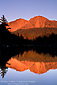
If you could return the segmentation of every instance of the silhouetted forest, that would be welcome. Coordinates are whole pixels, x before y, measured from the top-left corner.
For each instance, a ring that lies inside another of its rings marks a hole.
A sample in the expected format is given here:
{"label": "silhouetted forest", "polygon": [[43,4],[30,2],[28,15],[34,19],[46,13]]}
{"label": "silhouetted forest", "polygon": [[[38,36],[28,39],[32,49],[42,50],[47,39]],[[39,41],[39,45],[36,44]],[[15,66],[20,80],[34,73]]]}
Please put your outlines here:
{"label": "silhouetted forest", "polygon": [[30,29],[32,28],[28,29],[17,29],[19,30],[12,32],[17,35],[18,35],[18,32],[20,36],[21,34],[24,38],[25,39],[33,40],[34,39],[40,36],[43,37],[44,36],[48,36],[52,34],[52,33],[57,34],[57,28],[50,28],[44,27],[46,28],[34,28]]}
{"label": "silhouetted forest", "polygon": [[[0,68],[4,71],[5,71],[4,68],[6,69],[5,65],[6,65],[7,62],[11,57],[16,55],[17,53],[19,58],[19,54],[21,54],[22,55],[24,51],[27,51],[32,50],[40,54],[42,53],[47,54],[47,53],[51,55],[53,56],[51,57],[57,56],[57,34],[52,33],[51,35],[47,36],[42,36],[44,37],[39,36],[36,38],[32,40],[24,39],[25,38],[21,35],[20,37],[18,32],[18,35],[13,34],[10,32],[9,31],[7,27],[6,29],[7,23],[6,25],[4,21],[1,25],[0,23]],[[4,74],[3,75],[4,77]]]}
{"label": "silhouetted forest", "polygon": [[[40,36],[32,40],[24,39],[25,38],[21,35],[20,37],[18,32],[18,35],[12,34],[11,35],[11,31],[10,33],[7,27],[6,29],[6,26],[9,25],[5,23],[6,19],[5,21],[4,14],[3,16],[2,19],[3,17],[2,21],[3,21],[0,25],[0,46],[1,50],[3,48],[9,48],[9,50],[13,49],[16,48],[14,49],[19,48],[20,48],[21,53],[22,52],[24,48],[24,52],[26,49],[26,51],[32,49],[30,50],[35,50],[37,52],[41,53],[41,52],[45,53],[49,53],[53,55],[55,55],[57,51],[57,34],[52,33],[51,35],[47,36],[40,37]],[[10,27],[10,29],[11,29],[11,28]],[[9,51],[9,52],[10,52],[11,51]],[[17,50],[17,52],[18,52],[18,51]]]}
{"label": "silhouetted forest", "polygon": [[11,34],[8,30],[7,28],[6,30],[6,25],[5,27],[2,23],[0,26],[0,46],[5,46],[3,47],[8,46],[6,47],[15,46],[24,46],[24,45],[28,46],[26,45],[31,46],[29,45],[38,46],[42,47],[40,46],[45,47],[53,47],[53,49],[56,45],[57,47],[57,34],[53,34],[53,32],[50,36],[46,37],[48,36],[40,37],[40,36],[33,40],[24,39],[22,35],[20,37],[18,32],[18,36],[14,34]]}

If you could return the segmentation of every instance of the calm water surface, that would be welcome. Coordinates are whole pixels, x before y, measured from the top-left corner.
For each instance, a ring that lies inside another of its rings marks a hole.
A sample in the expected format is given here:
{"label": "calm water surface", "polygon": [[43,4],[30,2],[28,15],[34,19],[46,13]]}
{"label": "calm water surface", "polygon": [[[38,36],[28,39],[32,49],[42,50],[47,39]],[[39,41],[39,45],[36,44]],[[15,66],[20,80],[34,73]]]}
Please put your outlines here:
{"label": "calm water surface", "polygon": [[22,54],[18,54],[13,57],[10,58],[5,65],[5,67],[4,68],[0,68],[0,85],[57,85],[57,56],[52,57],[51,55],[47,54],[42,54],[44,53],[39,54],[34,51],[30,50],[32,51],[25,52],[21,55]]}

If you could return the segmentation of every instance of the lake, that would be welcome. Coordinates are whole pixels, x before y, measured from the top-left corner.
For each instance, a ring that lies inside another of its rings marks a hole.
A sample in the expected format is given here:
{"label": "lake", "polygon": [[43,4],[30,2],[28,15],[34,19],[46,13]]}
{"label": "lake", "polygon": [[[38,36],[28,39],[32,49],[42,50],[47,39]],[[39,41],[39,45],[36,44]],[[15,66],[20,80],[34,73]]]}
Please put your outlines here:
{"label": "lake", "polygon": [[[53,56],[48,53],[47,54],[41,53],[39,53],[35,51],[31,50],[27,50],[29,51],[25,51],[21,54],[22,53],[15,54],[17,55],[12,56],[8,59],[3,59],[1,56],[0,60],[1,58],[0,63],[0,85],[57,85],[57,57],[56,55],[52,57]],[[4,62],[5,61],[7,62]]]}

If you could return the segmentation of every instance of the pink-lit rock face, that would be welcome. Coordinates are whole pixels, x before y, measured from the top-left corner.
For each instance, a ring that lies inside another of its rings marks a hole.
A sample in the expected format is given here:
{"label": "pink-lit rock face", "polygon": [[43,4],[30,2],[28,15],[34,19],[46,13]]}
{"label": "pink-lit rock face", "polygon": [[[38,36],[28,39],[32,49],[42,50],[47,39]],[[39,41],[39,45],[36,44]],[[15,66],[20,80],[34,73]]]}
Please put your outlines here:
{"label": "pink-lit rock face", "polygon": [[[24,29],[37,28],[45,28],[43,27],[52,28],[57,28],[57,21],[53,20],[52,22],[52,20],[48,20],[47,18],[41,16],[37,16],[32,18],[28,21],[24,19],[18,19],[14,21],[10,22],[9,23],[9,27],[12,29],[10,30],[11,32],[15,31],[19,29]],[[8,28],[8,27],[7,26],[7,28]]]}
{"label": "pink-lit rock face", "polygon": [[10,30],[11,32],[15,31],[19,29],[28,23],[28,21],[24,19],[18,19],[14,21],[8,23],[9,27],[8,25],[7,29],[8,27],[12,29]]}
{"label": "pink-lit rock face", "polygon": [[[46,72],[51,69],[57,69],[57,57],[56,56],[54,57],[50,56],[52,55],[47,54],[43,55],[45,54],[39,54],[35,52],[31,51],[27,51],[29,52],[24,52],[23,55],[19,55],[19,58],[18,55],[13,58],[12,58],[7,62],[6,67],[8,67],[16,70],[17,71],[24,71],[28,69],[32,72],[35,73],[41,74]],[[30,59],[29,60],[29,58],[30,58]]]}

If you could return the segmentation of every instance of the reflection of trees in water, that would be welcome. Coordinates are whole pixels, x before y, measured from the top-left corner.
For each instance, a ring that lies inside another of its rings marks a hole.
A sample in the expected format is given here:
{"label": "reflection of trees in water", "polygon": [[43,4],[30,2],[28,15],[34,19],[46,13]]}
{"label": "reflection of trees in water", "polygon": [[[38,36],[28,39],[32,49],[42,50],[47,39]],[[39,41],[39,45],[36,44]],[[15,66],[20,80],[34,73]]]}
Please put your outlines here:
{"label": "reflection of trees in water", "polygon": [[8,71],[8,67],[4,67],[6,68],[2,68],[0,69],[0,73],[2,77],[3,79],[4,77],[4,76],[7,72]]}
{"label": "reflection of trees in water", "polygon": [[[57,53],[56,53],[57,51],[56,52],[54,52],[55,50],[54,51],[53,50],[50,50],[50,53],[48,53],[49,52],[49,50],[48,51],[43,48],[41,48],[41,49],[35,46],[35,47],[34,46],[28,46],[26,47],[26,46],[23,46],[22,47],[21,46],[17,48],[3,48],[2,49],[0,48],[0,67],[1,67],[0,71],[2,78],[4,78],[4,76],[7,72],[8,69],[5,67],[6,66],[6,63],[9,67],[12,64],[8,62],[12,57],[15,58],[17,60],[21,61],[21,62],[24,61],[25,62],[25,61],[34,62],[35,63],[35,62],[40,62],[41,63],[41,62],[57,62],[57,56],[56,55],[57,55]],[[54,55],[54,57],[52,57]],[[44,50],[43,50],[44,49]],[[52,52],[51,51],[52,51]],[[15,63],[15,62],[14,63]]]}
{"label": "reflection of trees in water", "polygon": [[[0,26],[0,46],[3,45],[1,46],[5,48],[1,48],[3,49],[0,48],[0,64],[1,67],[0,72],[3,79],[4,77],[4,76],[7,72],[8,68],[5,67],[6,63],[9,65],[11,64],[7,63],[8,60],[9,62],[9,60],[13,55],[13,57],[17,55],[17,61],[19,59],[21,62],[22,60],[26,61],[24,60],[29,61],[38,62],[38,61],[40,62],[44,61],[42,62],[46,62],[50,61],[48,62],[53,61],[51,62],[56,61],[57,61],[57,57],[53,57],[57,55],[57,46],[56,48],[57,44],[57,35],[55,35],[53,34],[48,37],[44,36],[43,38],[39,36],[40,37],[38,37],[34,40],[32,40],[24,39],[22,35],[20,36],[22,37],[19,37],[19,33],[18,32],[18,36],[10,33],[8,30],[7,28],[6,30],[7,23],[5,18],[3,14],[2,20],[1,18],[0,21],[2,24]],[[7,46],[8,47],[9,44],[10,47],[9,48],[6,48],[5,49],[6,44]],[[13,46],[15,46],[16,44],[17,48]],[[46,55],[46,54],[50,54],[51,55]],[[37,44],[38,46],[39,47],[36,46]],[[43,53],[45,54],[40,54]],[[18,46],[19,44],[19,48]],[[30,53],[29,51],[30,49]],[[27,46],[24,46],[25,45]]]}
{"label": "reflection of trees in water", "polygon": [[[21,55],[20,53],[18,58],[18,53],[17,55],[10,59],[9,60],[6,65],[8,67],[16,70],[17,71],[24,71],[28,69],[32,72],[35,73],[41,74],[46,72],[51,69],[57,69],[57,57],[56,56],[54,57],[50,56],[52,55],[46,54],[42,54],[44,53],[39,54],[34,51],[30,51],[26,52],[26,51]],[[8,64],[9,63],[11,64]]]}
{"label": "reflection of trees in water", "polygon": [[18,53],[15,57],[14,55],[14,58],[20,61],[25,61],[38,62],[57,62],[57,56],[55,55],[52,57],[53,56],[48,53],[46,53],[46,54],[42,52],[43,53],[39,53],[35,51],[31,50],[27,51],[24,51],[22,55],[20,52],[18,56]]}

